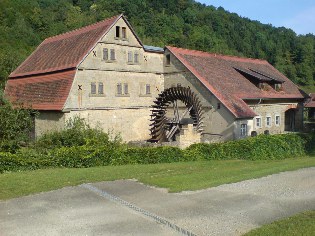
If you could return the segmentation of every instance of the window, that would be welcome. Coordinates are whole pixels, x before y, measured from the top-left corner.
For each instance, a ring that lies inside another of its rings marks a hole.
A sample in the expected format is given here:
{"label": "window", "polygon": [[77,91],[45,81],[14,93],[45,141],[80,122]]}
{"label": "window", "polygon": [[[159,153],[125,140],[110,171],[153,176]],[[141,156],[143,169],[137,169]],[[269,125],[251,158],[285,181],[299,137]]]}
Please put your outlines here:
{"label": "window", "polygon": [[98,94],[104,94],[103,85],[102,81],[101,83],[100,81],[98,84]]}
{"label": "window", "polygon": [[283,86],[279,83],[276,83],[275,85],[275,89],[276,91],[280,91],[282,87]]}
{"label": "window", "polygon": [[107,61],[108,59],[108,49],[107,48],[103,48],[103,60]]}
{"label": "window", "polygon": [[247,124],[241,124],[241,135],[242,137],[247,136]]}
{"label": "window", "polygon": [[126,27],[122,27],[122,38],[125,39],[127,38],[126,31]]}
{"label": "window", "polygon": [[91,84],[91,94],[96,94],[96,84],[97,83],[93,82]]}
{"label": "window", "polygon": [[115,37],[118,38],[120,37],[120,26],[116,26],[116,32]]}
{"label": "window", "polygon": [[146,84],[146,94],[148,94],[146,95],[151,94],[150,89],[150,84]]}
{"label": "window", "polygon": [[256,122],[255,123],[257,128],[261,128],[262,124],[261,123],[261,117],[256,117],[255,120],[256,118]]}
{"label": "window", "polygon": [[269,127],[271,126],[271,117],[269,116],[267,117],[266,118],[266,126]]}
{"label": "window", "polygon": [[117,94],[120,95],[122,94],[122,85],[123,84],[119,83],[117,85]]}
{"label": "window", "polygon": [[133,57],[132,59],[133,56],[131,51],[128,51],[128,63],[132,63],[133,61]]}
{"label": "window", "polygon": [[134,63],[139,63],[139,54],[140,53],[136,52],[134,54]]}
{"label": "window", "polygon": [[278,126],[280,125],[280,115],[276,115],[275,118],[275,125]]}
{"label": "window", "polygon": [[110,60],[115,60],[115,50],[114,49],[110,49]]}
{"label": "window", "polygon": [[221,108],[221,104],[219,103],[217,103],[217,109],[220,109]]}
{"label": "window", "polygon": [[170,65],[170,54],[167,54],[166,57],[166,64],[167,66]]}
{"label": "window", "polygon": [[127,95],[128,93],[128,84],[126,83],[124,83],[124,94]]}

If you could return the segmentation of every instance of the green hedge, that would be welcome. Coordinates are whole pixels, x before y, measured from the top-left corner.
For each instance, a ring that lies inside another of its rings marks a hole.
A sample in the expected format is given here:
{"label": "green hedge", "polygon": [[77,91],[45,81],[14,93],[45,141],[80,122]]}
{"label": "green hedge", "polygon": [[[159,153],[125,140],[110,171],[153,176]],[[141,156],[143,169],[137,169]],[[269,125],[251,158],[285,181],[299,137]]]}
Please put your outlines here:
{"label": "green hedge", "polygon": [[45,150],[33,148],[25,148],[20,150],[15,154],[0,152],[0,172],[10,171],[31,170],[42,168],[65,167],[70,168],[75,167],[75,168],[99,166],[114,165],[137,164],[143,164],[166,163],[182,161],[208,160],[231,159],[263,160],[274,159],[282,159],[292,157],[297,157],[305,154],[314,148],[315,139],[315,135],[283,134],[285,135],[262,135],[252,138],[229,142],[208,144],[202,143],[192,145],[184,150],[174,147],[162,146],[164,147],[129,147],[125,145],[114,143],[107,143],[103,146],[86,143],[85,145],[68,147],[64,146]]}
{"label": "green hedge", "polygon": [[203,159],[207,160],[230,159],[265,160],[270,159],[282,159],[294,156],[299,156],[305,154],[305,146],[306,142],[304,138],[299,135],[295,134],[286,134],[284,135],[261,135],[257,137],[234,141],[227,142],[223,143],[205,144],[205,143],[194,144],[185,150],[185,154],[188,158],[186,159]]}

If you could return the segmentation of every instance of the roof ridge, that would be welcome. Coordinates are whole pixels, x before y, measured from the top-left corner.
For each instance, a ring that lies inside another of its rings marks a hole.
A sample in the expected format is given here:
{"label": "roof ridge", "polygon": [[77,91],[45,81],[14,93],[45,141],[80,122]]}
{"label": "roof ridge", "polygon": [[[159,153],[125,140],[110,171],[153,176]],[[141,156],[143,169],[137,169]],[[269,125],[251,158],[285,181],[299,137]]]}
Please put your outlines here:
{"label": "roof ridge", "polygon": [[124,15],[122,14],[118,14],[120,15],[116,15],[94,23],[89,25],[84,26],[80,28],[75,29],[59,34],[46,38],[42,43],[52,42],[53,41],[66,38],[69,36],[70,37],[74,35],[79,34],[92,29],[95,28],[101,27],[103,23],[112,20],[116,18],[118,19],[120,17]]}
{"label": "roof ridge", "polygon": [[196,53],[203,54],[214,57],[217,57],[225,59],[238,59],[250,61],[258,61],[262,62],[267,63],[269,64],[267,60],[263,59],[254,58],[244,57],[232,55],[228,55],[217,53],[208,52],[192,49],[181,48],[172,46],[165,46],[168,48],[173,48],[185,51],[195,52]]}

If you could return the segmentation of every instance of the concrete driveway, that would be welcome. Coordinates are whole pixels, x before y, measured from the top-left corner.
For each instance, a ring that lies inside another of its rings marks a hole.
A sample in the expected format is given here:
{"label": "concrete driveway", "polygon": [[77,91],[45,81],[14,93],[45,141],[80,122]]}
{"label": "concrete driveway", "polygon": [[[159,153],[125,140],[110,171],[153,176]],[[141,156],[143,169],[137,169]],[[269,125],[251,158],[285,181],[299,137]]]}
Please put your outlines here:
{"label": "concrete driveway", "polygon": [[315,209],[315,167],[289,172],[285,172],[262,178],[235,183],[199,191],[170,194],[165,190],[147,186],[132,180],[124,180],[81,185],[74,187],[68,187],[53,191],[0,202],[0,235],[136,235],[240,235],[252,229],[281,218],[289,216],[303,211]]}

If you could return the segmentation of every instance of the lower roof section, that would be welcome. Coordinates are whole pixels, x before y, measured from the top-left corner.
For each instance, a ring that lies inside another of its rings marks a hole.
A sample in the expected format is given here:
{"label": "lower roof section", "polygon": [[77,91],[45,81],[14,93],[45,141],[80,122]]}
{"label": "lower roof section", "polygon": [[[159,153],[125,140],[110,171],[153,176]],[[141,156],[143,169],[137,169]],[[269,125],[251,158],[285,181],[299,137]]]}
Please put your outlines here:
{"label": "lower roof section", "polygon": [[5,96],[14,104],[19,103],[23,105],[24,107],[28,107],[37,110],[56,110],[61,111],[65,104],[71,88],[72,84],[76,71],[76,69],[72,69],[70,70],[56,72],[48,74],[43,74],[24,77],[16,78],[9,79],[6,86],[5,92]]}

